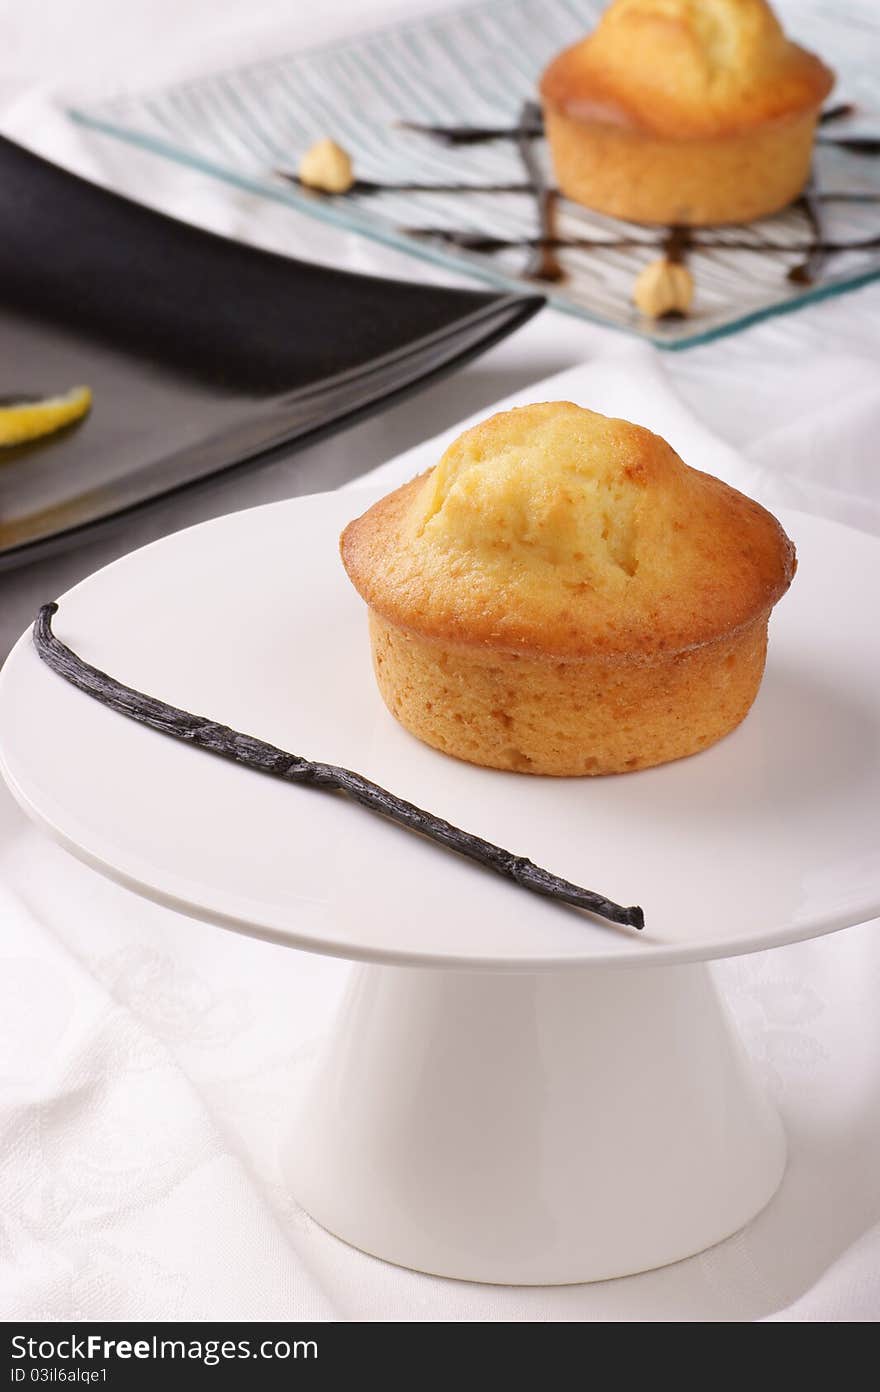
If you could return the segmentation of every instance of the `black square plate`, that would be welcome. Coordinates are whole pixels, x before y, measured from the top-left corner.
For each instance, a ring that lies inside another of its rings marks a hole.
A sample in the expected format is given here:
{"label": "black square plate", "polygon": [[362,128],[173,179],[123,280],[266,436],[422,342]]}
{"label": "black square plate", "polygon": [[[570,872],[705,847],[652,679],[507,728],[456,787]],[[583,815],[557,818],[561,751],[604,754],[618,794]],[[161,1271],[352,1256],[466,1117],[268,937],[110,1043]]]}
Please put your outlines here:
{"label": "black square plate", "polygon": [[92,184],[0,138],[0,397],[53,394],[86,383],[94,393],[93,408],[82,422],[39,442],[0,449],[0,569],[54,551],[177,490],[192,489],[223,471],[251,465],[341,427],[480,353],[531,317],[543,302],[541,296],[464,291],[345,273],[255,249],[177,221]]}

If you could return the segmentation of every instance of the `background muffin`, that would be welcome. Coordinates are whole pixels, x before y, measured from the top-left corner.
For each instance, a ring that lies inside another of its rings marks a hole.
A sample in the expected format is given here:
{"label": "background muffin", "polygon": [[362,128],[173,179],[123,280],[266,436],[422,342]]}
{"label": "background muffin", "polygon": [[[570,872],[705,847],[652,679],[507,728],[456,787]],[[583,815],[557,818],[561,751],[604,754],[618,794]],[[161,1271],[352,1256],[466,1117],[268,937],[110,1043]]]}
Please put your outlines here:
{"label": "background muffin", "polygon": [[834,77],[819,59],[788,40],[765,0],[613,0],[593,34],[562,53],[545,69],[540,86],[546,129],[559,186],[566,196],[600,211],[638,222],[693,225],[747,221],[778,210],[797,196],[808,178],[817,116]]}
{"label": "background muffin", "polygon": [[795,567],[793,548],[776,520],[760,506],[711,476],[687,468],[666,442],[645,429],[564,403],[533,405],[497,415],[459,437],[434,469],[381,500],[343,532],[340,549],[348,575],[368,605],[376,678],[389,710],[413,733],[436,748],[482,765],[560,775],[618,772],[655,764],[703,749],[741,722],[755,698],[763,672],[769,611],[790,583]]}

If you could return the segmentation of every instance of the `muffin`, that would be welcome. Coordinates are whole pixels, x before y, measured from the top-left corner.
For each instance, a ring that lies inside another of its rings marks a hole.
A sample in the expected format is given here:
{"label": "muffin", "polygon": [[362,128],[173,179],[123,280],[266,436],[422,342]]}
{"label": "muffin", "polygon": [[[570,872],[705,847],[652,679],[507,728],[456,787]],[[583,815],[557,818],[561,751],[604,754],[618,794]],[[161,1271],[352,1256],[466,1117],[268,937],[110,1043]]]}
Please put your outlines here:
{"label": "muffin", "polygon": [[419,740],[456,757],[493,768],[562,776],[625,772],[690,755],[714,743],[742,721],[756,697],[764,669],[769,611],[792,582],[795,549],[771,513],[711,475],[687,467],[665,441],[642,427],[562,402],[531,405],[496,415],[457,438],[435,468],[384,497],[345,529],[340,542],[344,567],[367,606],[376,680],[389,711]]}
{"label": "muffin", "polygon": [[546,69],[539,84],[546,128],[559,188],[570,199],[616,217],[643,223],[697,225],[750,221],[784,207],[798,195],[808,178],[817,116],[834,80],[832,72],[815,56],[787,39],[766,0],[613,0],[592,35],[561,53]]}

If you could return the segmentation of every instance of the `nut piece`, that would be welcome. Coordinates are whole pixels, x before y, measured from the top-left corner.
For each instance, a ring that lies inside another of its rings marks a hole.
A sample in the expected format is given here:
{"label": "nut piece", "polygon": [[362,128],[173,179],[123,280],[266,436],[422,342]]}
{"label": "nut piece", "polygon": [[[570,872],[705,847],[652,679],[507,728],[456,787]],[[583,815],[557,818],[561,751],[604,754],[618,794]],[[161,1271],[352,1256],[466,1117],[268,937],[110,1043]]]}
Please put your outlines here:
{"label": "nut piece", "polygon": [[687,314],[693,299],[694,289],[693,276],[685,265],[662,258],[647,265],[637,277],[633,291],[634,302],[645,315],[655,319],[673,313]]}
{"label": "nut piece", "polygon": [[352,162],[349,154],[332,139],[324,138],[311,147],[301,158],[298,168],[298,175],[301,182],[311,188],[330,193],[344,193],[352,187],[354,180]]}

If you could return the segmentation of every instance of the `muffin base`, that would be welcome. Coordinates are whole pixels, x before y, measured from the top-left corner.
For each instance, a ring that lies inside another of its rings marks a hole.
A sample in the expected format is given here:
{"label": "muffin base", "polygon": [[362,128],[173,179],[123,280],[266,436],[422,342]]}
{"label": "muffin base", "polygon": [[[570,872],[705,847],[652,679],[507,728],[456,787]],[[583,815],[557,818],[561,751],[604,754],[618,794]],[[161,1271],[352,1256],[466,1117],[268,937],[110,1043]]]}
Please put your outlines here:
{"label": "muffin base", "polygon": [[565,196],[592,209],[626,220],[652,224],[704,225],[747,222],[782,209],[798,196],[808,179],[818,112],[813,109],[743,133],[720,137],[674,140],[653,137],[634,129],[578,119],[545,102],[544,119],[558,185]]}
{"label": "muffin base", "polygon": [[376,679],[387,708],[406,729],[429,746],[468,762],[499,769],[554,776],[578,776],[628,772],[684,757],[706,748],[734,729],[746,716],[758,692],[765,664],[769,613],[765,612],[739,632],[694,649],[644,661],[534,657],[479,647],[454,646],[416,636],[370,611],[370,633]]}

